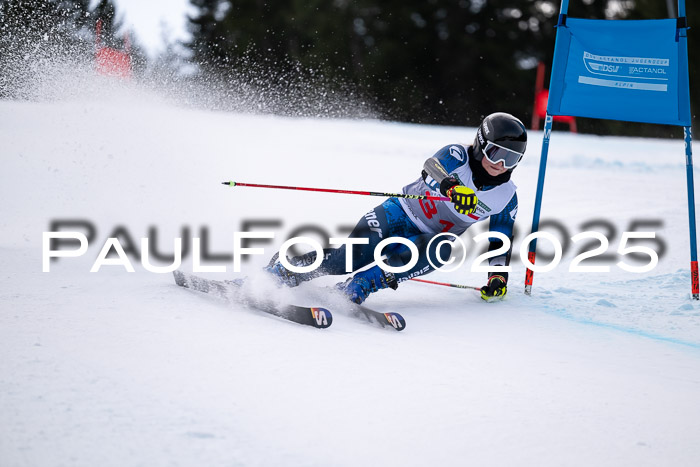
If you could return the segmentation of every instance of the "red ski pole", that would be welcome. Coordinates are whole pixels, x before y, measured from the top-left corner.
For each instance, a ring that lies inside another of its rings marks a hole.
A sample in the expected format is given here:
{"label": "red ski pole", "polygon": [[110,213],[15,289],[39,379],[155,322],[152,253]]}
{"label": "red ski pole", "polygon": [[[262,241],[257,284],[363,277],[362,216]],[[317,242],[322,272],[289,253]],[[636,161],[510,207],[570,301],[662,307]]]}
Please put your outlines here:
{"label": "red ski pole", "polygon": [[464,285],[447,283],[432,281],[421,279],[416,278],[412,278],[411,280],[419,282],[443,286],[466,289],[470,289],[478,291],[482,289],[479,287],[470,286]]}
{"label": "red ski pole", "polygon": [[233,187],[244,187],[267,188],[293,190],[308,191],[332,193],[350,194],[387,197],[394,197],[414,199],[420,199],[438,201],[450,201],[450,198],[441,196],[415,195],[399,193],[390,193],[352,190],[344,190],[320,188],[316,188],[289,186],[258,184],[228,181],[221,184]]}

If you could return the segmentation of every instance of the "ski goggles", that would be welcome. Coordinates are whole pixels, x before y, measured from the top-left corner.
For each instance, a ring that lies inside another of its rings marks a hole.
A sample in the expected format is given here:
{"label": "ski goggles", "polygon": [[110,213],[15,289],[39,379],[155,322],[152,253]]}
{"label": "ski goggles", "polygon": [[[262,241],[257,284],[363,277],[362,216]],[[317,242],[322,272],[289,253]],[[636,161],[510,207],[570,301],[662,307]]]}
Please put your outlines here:
{"label": "ski goggles", "polygon": [[513,169],[520,161],[524,154],[498,145],[491,142],[487,142],[486,146],[482,148],[482,152],[489,162],[496,164],[503,162],[504,167],[507,169]]}

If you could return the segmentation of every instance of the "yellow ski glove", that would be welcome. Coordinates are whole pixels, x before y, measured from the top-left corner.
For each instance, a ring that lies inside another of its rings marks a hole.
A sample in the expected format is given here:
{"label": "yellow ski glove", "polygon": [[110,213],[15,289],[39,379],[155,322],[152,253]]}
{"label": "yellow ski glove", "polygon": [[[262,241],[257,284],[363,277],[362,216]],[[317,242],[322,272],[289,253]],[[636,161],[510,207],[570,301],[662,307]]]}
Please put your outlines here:
{"label": "yellow ski glove", "polygon": [[472,189],[462,185],[456,185],[447,190],[446,194],[451,200],[456,211],[462,214],[471,214],[476,208],[478,201],[476,194]]}
{"label": "yellow ski glove", "polygon": [[507,291],[506,280],[503,276],[499,275],[493,275],[489,277],[488,282],[486,286],[481,287],[480,294],[481,292],[481,298],[487,301],[493,301],[502,299],[506,294]]}

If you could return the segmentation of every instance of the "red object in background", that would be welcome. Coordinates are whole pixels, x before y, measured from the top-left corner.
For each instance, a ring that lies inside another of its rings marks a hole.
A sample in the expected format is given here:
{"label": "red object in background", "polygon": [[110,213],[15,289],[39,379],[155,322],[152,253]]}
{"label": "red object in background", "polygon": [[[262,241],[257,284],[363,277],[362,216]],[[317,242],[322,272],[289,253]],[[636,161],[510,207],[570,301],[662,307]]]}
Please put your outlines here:
{"label": "red object in background", "polygon": [[131,78],[131,59],[128,54],[111,48],[104,47],[96,51],[96,69],[99,74],[103,75],[127,78]]}
{"label": "red object in background", "polygon": [[[535,101],[533,107],[533,113],[531,129],[535,130],[539,130],[540,121],[546,117],[547,102],[549,93],[547,89],[544,89],[544,63],[540,62],[538,64],[537,73],[535,95]],[[577,130],[575,117],[569,116],[561,116],[557,115],[552,117],[554,122],[560,122],[568,124],[570,131],[576,133]]]}
{"label": "red object in background", "polygon": [[125,49],[122,51],[112,48],[103,46],[101,38],[102,28],[102,20],[98,19],[96,27],[96,50],[95,54],[96,64],[96,71],[101,75],[118,77],[123,78],[132,78],[131,58],[129,53],[130,49],[128,36],[125,37]]}

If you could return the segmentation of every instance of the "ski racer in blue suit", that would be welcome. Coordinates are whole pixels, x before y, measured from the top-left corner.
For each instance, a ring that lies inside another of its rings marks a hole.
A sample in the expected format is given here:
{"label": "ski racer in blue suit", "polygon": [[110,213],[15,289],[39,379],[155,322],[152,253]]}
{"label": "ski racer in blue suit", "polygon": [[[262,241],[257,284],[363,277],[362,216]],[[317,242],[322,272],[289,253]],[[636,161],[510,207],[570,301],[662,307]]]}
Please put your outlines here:
{"label": "ski racer in blue suit", "polygon": [[[441,264],[438,258],[448,258],[451,246],[448,242],[429,242],[436,235],[446,232],[459,236],[475,223],[489,219],[489,231],[497,231],[511,239],[518,205],[515,183],[510,180],[512,172],[522,158],[527,145],[527,132],[521,121],[509,114],[495,113],[486,117],[479,126],[473,145],[452,144],[444,147],[425,161],[421,177],[403,188],[403,194],[416,195],[447,196],[452,202],[392,197],[362,216],[349,237],[370,239],[368,244],[352,246],[352,270],[357,271],[374,263],[374,249],[384,238],[401,237],[411,240],[419,251],[418,261],[409,271],[394,274],[386,272],[377,265],[356,273],[346,281],[337,285],[354,303],[362,303],[371,293],[384,288],[396,289],[400,282],[434,271],[434,264]],[[296,273],[286,269],[278,260],[266,269],[283,283],[293,287],[305,281],[324,275],[346,275],[346,244],[338,248],[325,249],[323,262],[316,270],[306,273]],[[487,283],[481,289],[481,297],[488,301],[501,298],[506,295],[508,273],[488,273]],[[412,254],[407,246],[394,242],[384,249],[387,264],[394,267],[408,265]],[[313,264],[316,259],[316,251],[289,259],[291,265],[302,266]],[[511,249],[505,253],[489,259],[490,267],[509,265]],[[502,240],[490,238],[489,252],[502,247]]]}

